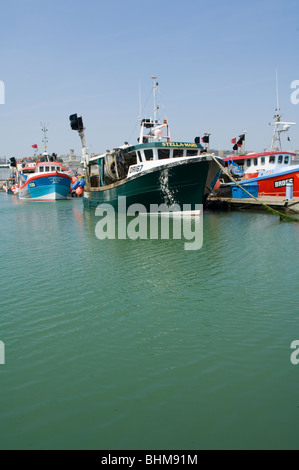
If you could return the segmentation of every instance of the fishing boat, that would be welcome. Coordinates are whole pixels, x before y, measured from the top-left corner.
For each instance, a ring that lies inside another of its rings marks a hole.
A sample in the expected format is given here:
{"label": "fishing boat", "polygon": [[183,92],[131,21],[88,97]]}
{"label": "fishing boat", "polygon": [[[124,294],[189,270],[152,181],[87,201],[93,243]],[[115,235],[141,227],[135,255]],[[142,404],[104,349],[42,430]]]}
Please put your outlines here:
{"label": "fishing boat", "polygon": [[0,188],[1,186],[1,185],[5,184],[7,180],[11,177],[11,172],[10,165],[7,163],[0,163]]}
{"label": "fishing boat", "polygon": [[[258,187],[258,196],[286,196],[286,188],[289,186],[293,187],[291,192],[293,197],[299,197],[299,165],[294,162],[296,156],[295,152],[283,151],[281,141],[281,133],[288,131],[291,125],[295,125],[295,122],[285,122],[281,121],[281,116],[277,108],[273,120],[274,129],[270,151],[242,154],[231,156],[223,159],[227,168],[232,176],[244,187],[254,186]],[[217,193],[222,196],[229,196],[233,185],[229,178],[224,181],[225,177],[223,174],[223,181]],[[234,145],[235,150],[238,144]],[[239,145],[243,144],[242,140]]]}
{"label": "fishing boat", "polygon": [[15,191],[13,191],[15,188],[15,179],[13,178],[8,178],[4,183],[2,187],[3,191],[7,194],[14,194]]}
{"label": "fishing boat", "polygon": [[56,162],[54,156],[44,155],[39,161],[22,166],[25,164],[18,164],[18,173],[20,182],[19,191],[19,200],[52,201],[66,199],[69,194],[71,185],[72,177],[63,171],[61,162]]}
{"label": "fishing boat", "polygon": [[[196,205],[202,204],[213,188],[221,172],[215,158],[201,145],[199,136],[192,142],[172,141],[170,135],[168,119],[160,120],[156,117],[159,109],[156,98],[158,83],[153,76],[154,118],[140,119],[140,133],[136,144],[132,145],[126,142],[122,145],[104,153],[89,158],[86,151],[83,120],[75,114],[70,116],[71,128],[79,132],[82,145],[82,154],[86,177],[86,184],[84,188],[83,199],[84,206],[96,208],[100,203],[108,203],[117,209],[119,196],[125,196],[127,206],[136,203],[143,204],[148,212],[152,204],[163,205],[166,209],[174,206],[184,212],[184,206],[188,205],[191,213],[196,212]],[[205,136],[204,142],[208,143],[208,136]]]}
{"label": "fishing boat", "polygon": [[0,164],[0,179],[1,189],[7,194],[15,194],[16,192],[16,160],[14,157],[10,158],[10,163]]}
{"label": "fishing boat", "polygon": [[36,159],[36,161],[29,163],[17,163],[17,177],[19,185],[18,192],[20,200],[51,201],[66,199],[70,193],[72,178],[63,168],[62,163],[56,161],[56,155],[54,154],[50,156],[46,150],[47,147],[46,126],[43,126],[44,137],[43,141],[45,145],[45,151],[42,156]]}

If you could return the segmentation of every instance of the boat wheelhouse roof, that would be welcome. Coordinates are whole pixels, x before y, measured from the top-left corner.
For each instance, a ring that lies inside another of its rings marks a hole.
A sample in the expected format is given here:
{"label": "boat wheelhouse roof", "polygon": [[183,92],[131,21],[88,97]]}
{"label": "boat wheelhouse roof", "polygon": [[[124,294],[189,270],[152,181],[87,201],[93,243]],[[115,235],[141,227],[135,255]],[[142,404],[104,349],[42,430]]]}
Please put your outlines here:
{"label": "boat wheelhouse roof", "polygon": [[236,161],[247,160],[247,159],[263,157],[274,155],[287,155],[296,156],[296,154],[291,152],[278,151],[274,151],[272,152],[271,152],[250,153],[245,155],[239,155],[222,158],[224,159],[222,160],[226,162],[231,160]]}
{"label": "boat wheelhouse roof", "polygon": [[46,161],[44,162],[36,162],[23,167],[21,169],[22,172],[26,171],[29,172],[35,172],[35,170],[41,167],[56,167],[54,168],[59,167],[59,170],[64,171],[66,171],[66,168],[62,168],[62,163],[55,161],[50,162]]}
{"label": "boat wheelhouse roof", "polygon": [[52,166],[56,165],[57,166],[62,167],[62,163],[60,162],[58,162],[54,160],[55,161],[51,161],[37,162],[36,166]]}
{"label": "boat wheelhouse roof", "polygon": [[132,146],[127,147],[124,151],[129,152],[136,150],[142,149],[159,148],[186,148],[203,149],[203,145],[189,142],[152,142],[150,143],[145,143],[139,144]]}
{"label": "boat wheelhouse roof", "polygon": [[113,149],[112,151],[108,151],[102,154],[90,158],[89,162],[91,163],[103,158],[112,153],[120,150],[126,153],[130,153],[136,151],[144,149],[144,150],[156,148],[163,149],[168,149],[166,148],[172,149],[176,148],[177,149],[195,149],[204,150],[204,147],[200,144],[189,142],[151,142],[149,143],[144,143],[130,146],[130,145],[121,146],[121,147]]}

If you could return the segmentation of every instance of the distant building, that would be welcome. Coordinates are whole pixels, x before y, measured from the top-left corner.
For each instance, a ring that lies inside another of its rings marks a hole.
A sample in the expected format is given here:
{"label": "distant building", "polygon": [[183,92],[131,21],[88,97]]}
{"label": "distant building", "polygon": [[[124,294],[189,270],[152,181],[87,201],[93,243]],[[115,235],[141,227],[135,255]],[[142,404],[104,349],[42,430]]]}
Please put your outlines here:
{"label": "distant building", "polygon": [[[216,149],[209,149],[209,152],[214,154],[218,156],[223,159],[224,158],[234,155],[236,153],[232,150]],[[247,152],[246,150],[246,153],[249,153],[249,151]]]}
{"label": "distant building", "polygon": [[65,155],[59,155],[62,160],[64,165],[67,170],[71,170],[74,174],[80,175],[83,174],[83,165],[81,162],[81,156],[79,156],[75,155],[75,151],[71,147],[69,154]]}
{"label": "distant building", "polygon": [[[70,149],[69,160],[70,161],[75,161],[77,160],[77,156],[75,154],[74,149]],[[78,159],[79,161],[79,158]]]}

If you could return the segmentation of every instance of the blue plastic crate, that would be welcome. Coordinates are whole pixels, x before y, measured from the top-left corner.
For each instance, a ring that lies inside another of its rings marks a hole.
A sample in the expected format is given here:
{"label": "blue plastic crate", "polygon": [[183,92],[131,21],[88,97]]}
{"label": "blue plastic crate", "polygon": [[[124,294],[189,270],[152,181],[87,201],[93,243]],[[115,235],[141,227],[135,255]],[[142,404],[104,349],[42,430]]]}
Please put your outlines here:
{"label": "blue plastic crate", "polygon": [[[232,198],[241,199],[246,198],[250,198],[250,196],[238,186],[233,186],[232,189]],[[256,197],[258,197],[258,184],[247,184],[242,186],[253,196]]]}

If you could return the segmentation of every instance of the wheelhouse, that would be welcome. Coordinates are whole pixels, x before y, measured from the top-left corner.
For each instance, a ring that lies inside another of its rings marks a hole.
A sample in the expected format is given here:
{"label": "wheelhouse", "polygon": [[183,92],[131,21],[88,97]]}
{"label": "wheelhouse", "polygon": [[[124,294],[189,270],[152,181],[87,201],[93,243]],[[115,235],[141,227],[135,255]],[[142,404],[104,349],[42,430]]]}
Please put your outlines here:
{"label": "wheelhouse", "polygon": [[253,154],[252,157],[249,154],[244,161],[244,169],[246,173],[248,169],[256,171],[269,170],[279,167],[282,169],[290,165],[293,156],[296,156],[291,153],[285,153],[281,152],[277,153],[270,153],[258,154],[259,155]]}
{"label": "wheelhouse", "polygon": [[89,164],[90,177],[91,187],[99,187],[108,185],[137,173],[143,170],[149,169],[162,163],[162,160],[170,160],[190,158],[199,156],[205,151],[201,145],[196,143],[178,142],[154,142],[149,144],[145,143],[134,146],[125,145],[121,147],[97,156],[90,159]]}
{"label": "wheelhouse", "polygon": [[49,172],[60,172],[61,170],[61,166],[59,166],[57,162],[51,162],[53,163],[45,162],[43,163],[38,163],[36,168],[36,172],[40,173]]}
{"label": "wheelhouse", "polygon": [[238,175],[234,171],[237,167],[242,171],[238,174],[242,177],[245,176],[245,178],[258,176],[268,172],[287,170],[293,163],[293,158],[297,155],[290,152],[265,152],[261,153],[255,153],[224,158],[224,160],[232,174]]}
{"label": "wheelhouse", "polygon": [[144,144],[138,145],[127,151],[134,151],[136,154],[136,159],[137,163],[143,163],[149,161],[170,159],[175,158],[190,157],[199,156],[202,152],[203,146],[194,143],[168,142],[165,143],[154,143],[150,145]]}

